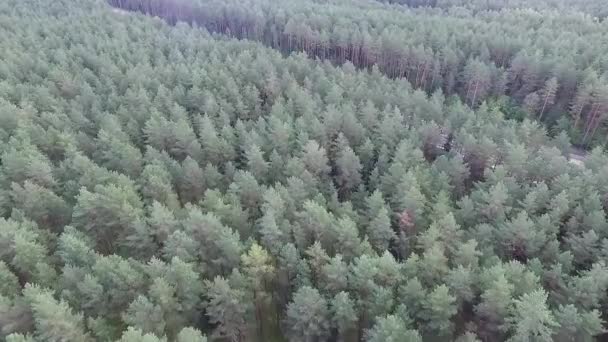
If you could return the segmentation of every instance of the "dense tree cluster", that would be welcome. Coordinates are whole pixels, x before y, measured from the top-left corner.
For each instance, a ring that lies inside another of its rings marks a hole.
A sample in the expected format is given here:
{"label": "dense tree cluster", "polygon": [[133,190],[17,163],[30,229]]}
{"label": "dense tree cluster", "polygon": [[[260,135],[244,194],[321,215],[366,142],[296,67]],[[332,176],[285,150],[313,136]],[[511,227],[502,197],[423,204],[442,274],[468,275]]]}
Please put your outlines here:
{"label": "dense tree cluster", "polygon": [[415,88],[432,93],[440,88],[446,95],[459,94],[464,102],[475,108],[485,100],[497,100],[515,117],[527,116],[548,123],[559,131],[568,130],[575,144],[583,146],[605,145],[608,128],[608,56],[608,21],[600,22],[580,12],[522,9],[517,6],[509,10],[480,12],[464,7],[449,7],[445,10],[424,8],[411,9],[401,6],[388,6],[372,2],[331,0],[320,2],[301,0],[288,0],[277,2],[273,0],[108,0],[114,6],[160,16],[173,23],[179,20],[198,24],[210,31],[257,41],[284,52],[303,51],[309,55],[341,64],[347,61],[360,68],[369,68],[374,65],[391,78],[405,77]]}
{"label": "dense tree cluster", "polygon": [[593,16],[602,19],[608,16],[608,9],[602,0],[537,0],[533,1],[525,0],[377,0],[382,2],[406,5],[412,7],[435,7],[440,8],[461,7],[465,7],[475,11],[500,10],[504,9],[525,8],[531,8],[537,10],[555,9],[562,11],[569,11],[576,10]]}
{"label": "dense tree cluster", "polygon": [[[404,78],[390,78],[377,67],[359,71],[350,61],[338,66],[300,54],[286,56],[257,42],[215,37],[201,29],[182,24],[171,26],[159,19],[115,12],[102,0],[7,0],[0,2],[0,162],[0,340],[10,342],[59,341],[181,342],[226,341],[591,341],[603,331],[608,307],[608,156],[597,147],[580,167],[569,162],[570,140],[565,130],[550,137],[537,121],[508,119],[500,102],[485,102],[483,79],[464,81],[465,100],[436,88],[420,89]],[[537,92],[536,115],[545,116],[558,100],[557,79],[549,78]],[[578,110],[603,115],[602,108],[585,103]],[[472,71],[484,62],[478,59],[465,69]],[[480,101],[474,110],[466,104]]]}

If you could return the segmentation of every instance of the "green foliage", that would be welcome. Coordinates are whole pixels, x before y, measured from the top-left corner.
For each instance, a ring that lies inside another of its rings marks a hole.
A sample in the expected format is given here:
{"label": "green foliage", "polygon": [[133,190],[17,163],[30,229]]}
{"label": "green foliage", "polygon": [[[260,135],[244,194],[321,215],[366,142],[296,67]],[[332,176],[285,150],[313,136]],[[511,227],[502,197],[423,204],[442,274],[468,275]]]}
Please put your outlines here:
{"label": "green foliage", "polygon": [[186,327],[181,330],[177,336],[176,341],[179,342],[206,342],[207,340],[206,336],[205,336],[198,330],[190,327]]}
{"label": "green foliage", "polygon": [[305,341],[328,338],[329,330],[329,312],[327,302],[319,293],[316,289],[305,286],[301,288],[294,294],[292,302],[288,305],[286,315],[286,324],[288,328],[290,341]]}
{"label": "green foliage", "polygon": [[166,338],[159,338],[152,334],[148,333],[144,333],[140,330],[132,327],[129,327],[122,335],[122,337],[116,342],[166,342]]}
{"label": "green foliage", "polygon": [[355,309],[354,303],[347,292],[342,291],[335,295],[331,302],[331,316],[340,336],[347,337],[348,332],[356,327],[356,319],[357,315]]}
{"label": "green foliage", "polygon": [[418,342],[423,340],[417,331],[408,329],[408,328],[401,318],[393,315],[390,315],[385,317],[379,318],[374,327],[368,333],[366,341],[371,342],[387,341],[394,342],[400,341],[409,342]]}
{"label": "green foliage", "polygon": [[[521,8],[522,1],[396,1],[419,9],[364,1],[242,0],[109,0],[115,9],[97,0],[20,1],[0,1],[0,161],[0,341],[207,341],[343,341],[592,341],[604,332],[608,284],[608,158],[600,146],[585,156],[576,146],[605,144],[607,103],[605,22],[563,8],[564,0],[542,0]],[[585,12],[598,0],[583,0],[571,5]],[[169,23],[127,11],[137,10],[166,19]],[[196,27],[178,23],[184,17]]]}
{"label": "green foliage", "polygon": [[2,261],[0,261],[0,296],[10,298],[12,298],[18,295],[20,291],[19,281],[16,275],[12,273],[6,264]]}
{"label": "green foliage", "polygon": [[514,301],[513,316],[509,319],[510,323],[514,330],[514,335],[509,339],[512,341],[528,341],[532,338],[539,341],[553,341],[552,337],[554,330],[560,326],[555,320],[551,312],[546,305],[547,294],[542,289],[528,294],[524,294],[521,299]]}
{"label": "green foliage", "polygon": [[218,276],[213,281],[206,284],[208,302],[206,303],[207,313],[211,323],[218,325],[213,334],[214,337],[222,337],[232,341],[239,341],[243,339],[247,332],[246,319],[245,315],[248,309],[248,304],[245,300],[245,295],[242,290],[233,288],[227,280]]}
{"label": "green foliage", "polygon": [[46,341],[62,341],[66,340],[75,341],[91,341],[91,339],[85,331],[83,321],[83,316],[80,314],[74,314],[68,304],[62,301],[57,301],[50,291],[41,289],[35,286],[29,285],[24,288],[23,295],[25,300],[29,303],[35,324],[36,330],[36,336],[40,339]]}
{"label": "green foliage", "polygon": [[441,336],[445,336],[451,334],[451,324],[450,319],[457,313],[457,309],[455,305],[456,298],[449,293],[448,287],[444,285],[440,285],[428,294],[426,301],[422,304],[425,309],[423,315],[427,322],[427,327],[433,332],[435,332]]}

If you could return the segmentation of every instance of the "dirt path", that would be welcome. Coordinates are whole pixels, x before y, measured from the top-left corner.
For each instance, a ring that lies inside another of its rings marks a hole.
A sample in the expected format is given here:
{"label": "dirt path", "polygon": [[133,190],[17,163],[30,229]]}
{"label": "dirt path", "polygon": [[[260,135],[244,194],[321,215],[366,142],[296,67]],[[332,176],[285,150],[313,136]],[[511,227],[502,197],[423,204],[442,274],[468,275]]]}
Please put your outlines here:
{"label": "dirt path", "polygon": [[578,166],[583,166],[588,153],[584,150],[579,148],[572,148],[572,150],[569,156],[569,162],[574,164]]}
{"label": "dirt path", "polygon": [[130,12],[125,10],[113,7],[111,8],[112,12],[117,14],[125,16],[130,15]]}

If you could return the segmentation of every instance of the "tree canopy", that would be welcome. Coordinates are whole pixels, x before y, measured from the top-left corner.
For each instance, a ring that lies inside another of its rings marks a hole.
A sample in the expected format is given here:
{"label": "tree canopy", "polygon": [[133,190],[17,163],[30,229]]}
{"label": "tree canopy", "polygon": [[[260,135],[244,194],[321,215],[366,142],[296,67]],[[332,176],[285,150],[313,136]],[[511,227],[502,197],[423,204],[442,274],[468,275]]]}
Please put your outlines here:
{"label": "tree canopy", "polygon": [[[513,2],[403,1],[398,4],[354,0],[241,0],[110,0],[7,0],[0,2],[0,170],[0,341],[194,341],[592,341],[604,332],[608,300],[608,157],[601,147],[608,141],[604,119],[608,110],[606,22],[585,13],[596,1],[577,1],[576,10],[567,11],[560,0],[544,0],[523,10]],[[593,148],[579,165],[570,159],[574,146]]]}

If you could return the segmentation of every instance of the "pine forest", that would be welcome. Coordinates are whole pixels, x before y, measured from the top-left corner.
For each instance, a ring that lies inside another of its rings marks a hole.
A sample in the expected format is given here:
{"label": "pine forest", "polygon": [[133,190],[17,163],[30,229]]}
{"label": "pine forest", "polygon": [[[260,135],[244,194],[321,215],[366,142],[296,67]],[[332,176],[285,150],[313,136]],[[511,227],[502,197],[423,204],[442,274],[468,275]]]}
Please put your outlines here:
{"label": "pine forest", "polygon": [[599,0],[0,0],[0,342],[496,342],[587,342],[608,340],[608,5]]}

